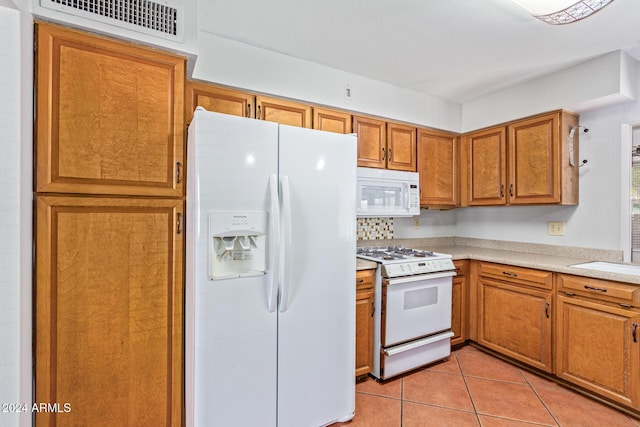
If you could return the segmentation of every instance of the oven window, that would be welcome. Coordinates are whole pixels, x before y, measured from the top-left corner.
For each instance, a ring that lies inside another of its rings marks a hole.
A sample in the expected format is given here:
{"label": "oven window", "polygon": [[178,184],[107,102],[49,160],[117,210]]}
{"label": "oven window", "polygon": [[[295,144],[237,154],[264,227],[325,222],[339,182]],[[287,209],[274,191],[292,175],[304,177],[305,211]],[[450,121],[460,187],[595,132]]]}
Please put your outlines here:
{"label": "oven window", "polygon": [[438,300],[438,287],[428,287],[430,288],[425,288],[408,291],[404,293],[404,310],[408,310],[416,308],[421,307],[437,304]]}

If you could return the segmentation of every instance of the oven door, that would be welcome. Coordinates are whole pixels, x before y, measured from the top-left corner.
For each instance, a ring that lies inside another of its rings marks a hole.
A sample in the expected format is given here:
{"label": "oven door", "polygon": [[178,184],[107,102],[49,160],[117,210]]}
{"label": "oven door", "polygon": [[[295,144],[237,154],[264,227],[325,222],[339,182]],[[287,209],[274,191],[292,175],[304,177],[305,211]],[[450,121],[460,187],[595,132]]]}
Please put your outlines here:
{"label": "oven door", "polygon": [[451,329],[452,284],[452,278],[456,273],[452,271],[388,279],[383,280],[382,293],[382,330],[381,343],[383,347],[387,347],[404,342]]}

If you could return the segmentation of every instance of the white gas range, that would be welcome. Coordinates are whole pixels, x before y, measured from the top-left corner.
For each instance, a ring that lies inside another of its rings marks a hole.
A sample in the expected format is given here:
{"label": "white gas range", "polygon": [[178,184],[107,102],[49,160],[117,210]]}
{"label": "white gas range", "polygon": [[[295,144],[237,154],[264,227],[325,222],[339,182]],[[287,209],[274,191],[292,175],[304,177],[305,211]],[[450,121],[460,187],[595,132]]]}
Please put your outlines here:
{"label": "white gas range", "polygon": [[355,256],[359,258],[377,262],[375,286],[374,333],[374,364],[372,373],[377,379],[385,380],[450,356],[451,321],[451,301],[452,277],[456,275],[451,255],[395,246],[359,247]]}

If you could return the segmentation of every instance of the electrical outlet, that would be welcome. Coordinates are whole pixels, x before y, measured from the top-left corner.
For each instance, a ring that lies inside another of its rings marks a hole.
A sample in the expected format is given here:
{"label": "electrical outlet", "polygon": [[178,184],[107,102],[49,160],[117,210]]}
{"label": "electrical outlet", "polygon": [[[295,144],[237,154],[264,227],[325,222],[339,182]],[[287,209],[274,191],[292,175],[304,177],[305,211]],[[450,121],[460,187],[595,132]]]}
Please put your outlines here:
{"label": "electrical outlet", "polygon": [[564,236],[565,234],[565,223],[563,222],[548,222],[548,233],[549,235],[560,236]]}
{"label": "electrical outlet", "polygon": [[419,229],[420,227],[420,223],[418,218],[414,218],[414,229]]}
{"label": "electrical outlet", "polygon": [[347,99],[351,99],[352,95],[352,91],[349,85],[345,85],[345,98]]}

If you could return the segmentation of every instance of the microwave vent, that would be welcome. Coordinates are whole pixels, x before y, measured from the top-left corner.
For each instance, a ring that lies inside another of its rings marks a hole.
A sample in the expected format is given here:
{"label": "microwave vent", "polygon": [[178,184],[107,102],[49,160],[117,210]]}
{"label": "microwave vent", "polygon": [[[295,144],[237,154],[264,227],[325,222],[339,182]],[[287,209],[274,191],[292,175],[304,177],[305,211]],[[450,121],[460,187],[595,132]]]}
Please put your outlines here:
{"label": "microwave vent", "polygon": [[41,0],[41,6],[74,15],[148,34],[181,41],[182,37],[182,31],[183,11],[181,7],[164,2],[158,2],[146,0]]}

